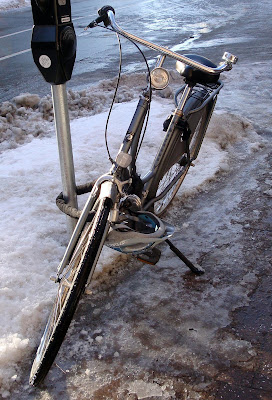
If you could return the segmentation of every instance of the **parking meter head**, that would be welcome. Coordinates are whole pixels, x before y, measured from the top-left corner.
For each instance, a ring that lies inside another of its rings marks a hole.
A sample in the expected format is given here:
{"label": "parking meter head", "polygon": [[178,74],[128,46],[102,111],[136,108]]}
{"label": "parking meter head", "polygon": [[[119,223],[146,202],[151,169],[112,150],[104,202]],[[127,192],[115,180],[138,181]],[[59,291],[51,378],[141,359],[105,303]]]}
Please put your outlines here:
{"label": "parking meter head", "polygon": [[36,19],[38,23],[41,23],[41,18],[45,17],[48,21],[48,17],[52,17],[52,13],[51,10],[52,6],[52,2],[49,0],[34,0],[37,6],[33,8],[33,5],[32,7],[34,20],[34,24],[36,24],[35,19]]}
{"label": "parking meter head", "polygon": [[76,37],[71,18],[71,9],[70,0],[31,0],[33,18],[34,22],[31,44],[32,52],[34,61],[45,80],[52,84],[62,84],[71,79],[74,64],[76,55]]}

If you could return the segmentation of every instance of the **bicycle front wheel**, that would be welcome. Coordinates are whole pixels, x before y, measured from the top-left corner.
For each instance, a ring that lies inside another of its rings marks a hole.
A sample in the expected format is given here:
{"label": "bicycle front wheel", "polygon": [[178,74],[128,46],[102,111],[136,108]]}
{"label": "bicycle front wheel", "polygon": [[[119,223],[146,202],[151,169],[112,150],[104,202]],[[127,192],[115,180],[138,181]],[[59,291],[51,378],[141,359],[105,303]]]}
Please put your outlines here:
{"label": "bicycle front wheel", "polygon": [[79,300],[85,289],[87,283],[92,276],[109,228],[108,218],[111,206],[111,199],[107,198],[101,200],[93,219],[91,223],[87,223],[76,246],[69,263],[60,280],[57,294],[52,309],[33,363],[30,375],[29,383],[35,386],[42,382],[49,370],[54,360],[63,341],[77,307]]}

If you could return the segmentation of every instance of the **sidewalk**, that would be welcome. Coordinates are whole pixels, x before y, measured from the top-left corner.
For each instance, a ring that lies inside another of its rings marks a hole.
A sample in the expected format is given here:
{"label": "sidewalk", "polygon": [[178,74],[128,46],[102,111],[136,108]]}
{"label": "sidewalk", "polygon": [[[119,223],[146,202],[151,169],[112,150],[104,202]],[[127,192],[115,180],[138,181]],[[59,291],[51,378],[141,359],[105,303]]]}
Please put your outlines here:
{"label": "sidewalk", "polygon": [[189,259],[200,264],[206,270],[204,275],[195,277],[165,245],[159,263],[155,266],[143,264],[125,255],[116,259],[116,269],[101,278],[99,285],[93,288],[93,295],[83,299],[57,358],[41,388],[29,388],[27,383],[31,360],[25,360],[24,392],[15,386],[12,400],[141,400],[272,400],[272,365],[271,304],[272,300],[271,247],[271,161],[267,146],[237,160],[237,151],[233,151],[233,171],[211,183],[209,189],[190,199],[175,201],[165,219],[179,227],[172,241]]}
{"label": "sidewalk", "polygon": [[[256,352],[251,369],[244,368],[241,362],[240,366],[234,365],[227,371],[224,378],[224,373],[217,380],[218,390],[212,389],[211,393],[216,393],[214,400],[232,400],[236,399],[247,400],[272,400],[272,394],[272,279],[271,269],[272,253],[272,236],[271,232],[272,226],[272,215],[271,186],[272,180],[271,157],[265,165],[256,172],[258,179],[258,192],[254,191],[248,194],[247,198],[241,203],[242,209],[248,212],[248,220],[245,225],[244,248],[245,261],[251,263],[257,273],[258,279],[256,286],[250,295],[250,303],[245,307],[240,308],[233,313],[233,320],[228,329],[236,336],[251,343]],[[263,204],[261,210],[256,204],[256,198],[261,194]],[[259,212],[258,219],[253,219],[252,216],[256,211],[256,207]]]}

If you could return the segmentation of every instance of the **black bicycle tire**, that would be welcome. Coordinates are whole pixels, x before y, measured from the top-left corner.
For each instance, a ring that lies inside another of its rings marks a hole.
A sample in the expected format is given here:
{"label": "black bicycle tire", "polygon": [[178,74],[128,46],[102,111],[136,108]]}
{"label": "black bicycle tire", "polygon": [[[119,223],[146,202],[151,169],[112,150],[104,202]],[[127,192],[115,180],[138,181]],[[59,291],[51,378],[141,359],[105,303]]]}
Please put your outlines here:
{"label": "black bicycle tire", "polygon": [[111,206],[111,201],[108,197],[101,200],[93,221],[91,228],[88,234],[89,236],[85,245],[86,247],[82,254],[81,259],[77,267],[77,271],[74,271],[73,282],[64,301],[64,305],[53,330],[46,342],[43,346],[44,350],[40,359],[39,352],[42,341],[47,329],[54,316],[53,311],[59,296],[56,296],[53,307],[51,312],[39,347],[38,347],[31,371],[29,381],[30,385],[36,386],[43,381],[52,365],[64,339],[79,302],[81,295],[82,295],[89,277],[93,274],[99,251],[102,247],[101,242],[103,238]]}
{"label": "black bicycle tire", "polygon": [[[153,212],[158,216],[160,216],[164,214],[171,204],[185,177],[189,171],[190,165],[183,166],[176,163],[170,168],[161,175],[159,170],[154,178],[149,191],[148,197],[148,201],[160,195],[170,182],[166,184],[160,191],[160,193],[158,193],[159,184],[171,170],[175,165],[178,170],[170,181],[172,181],[176,175],[182,171],[183,167],[184,171],[178,180],[168,192],[159,200],[157,202],[167,198],[169,195],[167,202],[164,206],[159,209],[160,210],[156,209],[156,203],[155,201],[149,209]],[[208,107],[206,106],[202,113],[200,115],[198,123],[193,133],[191,134],[189,146],[190,150],[190,154],[194,160],[196,158],[200,148],[205,135],[206,127],[202,127],[196,132],[198,124],[203,122],[204,120],[204,124],[207,125],[210,112]],[[197,105],[197,100],[194,100],[194,98],[190,98],[185,106],[186,114],[195,109]],[[194,149],[191,148],[192,141],[194,144]],[[202,130],[202,129],[204,129],[204,135]]]}

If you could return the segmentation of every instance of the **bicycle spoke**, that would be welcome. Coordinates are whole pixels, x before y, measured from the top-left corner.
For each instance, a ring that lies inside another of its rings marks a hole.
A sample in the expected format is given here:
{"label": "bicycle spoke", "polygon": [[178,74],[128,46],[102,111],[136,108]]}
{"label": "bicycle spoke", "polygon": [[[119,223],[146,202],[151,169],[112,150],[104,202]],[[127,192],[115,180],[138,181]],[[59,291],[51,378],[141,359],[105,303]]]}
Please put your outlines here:
{"label": "bicycle spoke", "polygon": [[[159,183],[158,189],[156,194],[158,197],[173,180],[177,175],[184,167],[179,164],[174,164],[167,172]],[[167,193],[163,198],[155,202],[154,206],[154,210],[156,214],[162,213],[163,211],[167,206],[171,200],[176,189],[179,184],[179,180],[178,180]]]}

